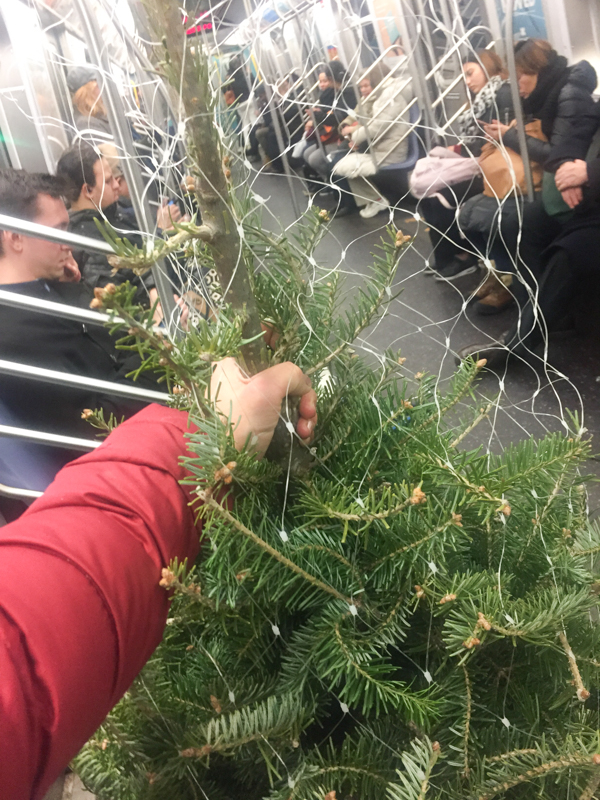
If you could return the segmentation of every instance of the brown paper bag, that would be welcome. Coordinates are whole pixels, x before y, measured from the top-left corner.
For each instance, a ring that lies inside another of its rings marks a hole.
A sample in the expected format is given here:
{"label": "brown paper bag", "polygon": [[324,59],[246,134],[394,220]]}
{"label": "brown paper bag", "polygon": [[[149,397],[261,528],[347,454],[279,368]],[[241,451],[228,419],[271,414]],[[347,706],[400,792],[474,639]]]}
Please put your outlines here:
{"label": "brown paper bag", "polygon": [[[484,180],[484,196],[495,197],[502,199],[514,193],[519,194],[526,194],[525,170],[521,156],[511,149],[494,142],[488,142],[483,147],[479,160]],[[543,141],[548,141],[542,131],[540,120],[533,120],[524,127],[528,135]],[[533,182],[536,191],[541,188],[543,176],[543,169],[537,162],[531,162]],[[514,179],[510,166],[511,164],[514,171]]]}

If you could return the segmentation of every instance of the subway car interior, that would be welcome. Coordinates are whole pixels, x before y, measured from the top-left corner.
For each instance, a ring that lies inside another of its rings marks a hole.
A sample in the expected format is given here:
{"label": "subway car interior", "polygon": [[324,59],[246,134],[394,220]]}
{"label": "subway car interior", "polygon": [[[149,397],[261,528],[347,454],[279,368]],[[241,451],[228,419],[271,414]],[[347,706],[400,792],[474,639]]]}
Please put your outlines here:
{"label": "subway car interior", "polygon": [[[320,265],[339,274],[349,295],[359,291],[380,239],[390,225],[412,239],[397,276],[398,293],[380,322],[363,332],[357,344],[378,367],[384,350],[401,347],[410,371],[434,373],[442,383],[453,373],[456,354],[475,341],[493,345],[524,313],[515,298],[518,278],[495,262],[489,245],[463,231],[461,208],[467,195],[457,197],[450,181],[433,191],[419,170],[433,149],[456,157],[474,131],[484,143],[493,118],[522,132],[523,116],[496,107],[485,123],[477,118],[486,91],[470,82],[469,64],[492,74],[486,55],[493,54],[514,106],[516,73],[510,59],[514,42],[546,40],[568,64],[600,69],[600,2],[593,0],[329,0],[187,0],[182,18],[189,45],[207,55],[215,126],[221,131],[235,187],[247,189],[266,229],[285,231],[310,207],[328,212],[328,230],[319,248]],[[193,211],[185,191],[186,149],[179,98],[165,82],[154,59],[152,35],[142,0],[0,0],[0,167],[56,175],[64,151],[86,139],[93,148],[109,147],[114,176],[127,185],[127,204],[142,235],[157,235],[157,216],[166,206],[182,216]],[[577,290],[563,308],[564,325],[548,326],[532,351],[485,372],[476,392],[494,408],[471,439],[492,451],[547,430],[564,430],[567,408],[581,415],[592,434],[600,427],[599,283],[592,268],[577,276]],[[98,444],[94,436],[38,423],[35,427],[13,406],[3,407],[0,393],[0,488],[5,519],[11,519],[42,493],[61,464]],[[223,299],[213,270],[165,263],[154,268],[156,287],[166,316],[175,315],[174,290],[193,306],[194,313],[210,315]],[[78,380],[13,357],[0,342],[0,382],[23,381],[30,397],[43,406],[47,386]],[[530,200],[527,162],[521,190],[487,194],[486,201],[500,217],[507,197],[520,208]],[[0,316],[15,308],[32,316],[44,309],[44,300],[20,299],[0,286]],[[105,116],[78,106],[82,89],[94,83]],[[111,391],[142,403],[157,399],[152,389],[112,387]],[[0,228],[26,231],[30,222],[15,223],[9,209],[2,209]],[[99,323],[92,310],[63,311],[91,327]],[[321,119],[328,90],[337,97],[334,118]],[[112,252],[104,240],[95,242],[97,254]],[[441,256],[447,243],[452,247],[446,263]]]}

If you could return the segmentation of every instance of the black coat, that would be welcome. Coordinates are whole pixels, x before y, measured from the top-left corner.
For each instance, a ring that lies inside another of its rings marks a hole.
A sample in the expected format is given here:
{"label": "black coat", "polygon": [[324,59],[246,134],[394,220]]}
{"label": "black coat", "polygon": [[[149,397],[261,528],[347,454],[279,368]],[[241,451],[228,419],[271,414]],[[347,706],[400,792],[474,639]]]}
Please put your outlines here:
{"label": "black coat", "polygon": [[314,113],[316,122],[319,127],[322,125],[332,125],[337,127],[349,113],[357,104],[356,96],[352,87],[347,87],[341,91],[329,87],[321,92]]}
{"label": "black coat", "polygon": [[[594,68],[585,60],[569,68],[568,78],[560,91],[553,120],[550,120],[548,143],[532,137],[527,136],[527,148],[530,158],[549,171],[555,171],[562,162],[585,158],[591,142],[600,122],[597,105],[591,96],[597,85],[597,77]],[[517,130],[511,129],[504,137],[504,144],[517,152],[520,152]]]}
{"label": "black coat", "polygon": [[[90,290],[111,283],[119,284],[128,281],[137,287],[136,301],[146,306],[149,306],[148,291],[156,286],[151,271],[142,277],[138,276],[130,269],[121,269],[113,275],[111,267],[105,255],[97,253],[87,253],[81,250],[74,250],[73,254],[79,266],[83,281]],[[70,213],[69,231],[89,238],[104,240],[96,224],[96,220],[103,222],[105,217],[121,236],[138,246],[142,246],[142,239],[138,231],[135,220],[121,212],[117,202],[100,211],[93,209],[86,209]]]}
{"label": "black coat", "polygon": [[[105,327],[0,305],[0,341],[2,345],[2,358],[23,364],[109,381],[131,383],[125,376],[140,363],[137,357],[116,349],[115,342]],[[142,408],[146,403],[102,395],[91,389],[77,389],[16,377],[0,375],[0,415],[19,427],[93,439],[94,431],[88,423],[81,419],[82,409],[103,407],[108,412],[129,416]],[[4,285],[0,288],[37,298],[88,309],[92,294],[83,284],[65,283],[39,280],[25,283]],[[159,389],[152,377],[136,382],[139,387]]]}

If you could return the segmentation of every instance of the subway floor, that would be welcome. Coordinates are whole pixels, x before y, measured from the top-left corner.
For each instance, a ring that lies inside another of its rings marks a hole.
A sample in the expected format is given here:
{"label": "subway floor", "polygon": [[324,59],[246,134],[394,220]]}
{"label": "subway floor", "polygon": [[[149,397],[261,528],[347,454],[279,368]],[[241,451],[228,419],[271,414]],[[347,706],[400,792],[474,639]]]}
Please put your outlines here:
{"label": "subway floor", "polygon": [[[365,333],[355,348],[363,351],[376,367],[378,354],[391,347],[401,349],[407,377],[425,371],[440,377],[441,388],[455,370],[454,352],[467,344],[489,340],[507,330],[517,313],[514,308],[492,317],[480,317],[467,301],[483,279],[483,271],[451,283],[437,281],[423,271],[430,251],[426,222],[415,219],[414,199],[400,201],[394,215],[394,224],[405,233],[416,237],[401,259],[396,282],[402,293],[391,304],[386,316]],[[464,441],[464,447],[484,446],[496,452],[511,443],[550,431],[564,430],[570,412],[578,415],[596,443],[600,432],[600,332],[550,337],[547,360],[533,358],[529,364],[512,358],[502,373],[484,371],[476,387],[477,398],[498,401],[490,415]],[[357,214],[333,220],[316,256],[319,265],[343,271],[349,296],[368,275],[373,253],[389,221],[389,215],[383,213],[366,221]],[[253,190],[266,201],[263,216],[264,225],[276,231],[290,225],[296,217],[286,177],[261,173],[254,178]],[[598,318],[600,298],[585,297],[585,310],[580,306],[578,314],[593,322]],[[305,209],[309,201],[302,191],[302,184],[298,180],[294,187],[297,209]],[[600,493],[591,484],[590,490],[591,512],[600,511]],[[314,203],[324,208],[333,207],[334,198],[318,195]],[[591,458],[587,469],[592,475],[600,471],[600,464]],[[585,324],[575,328],[594,328]]]}

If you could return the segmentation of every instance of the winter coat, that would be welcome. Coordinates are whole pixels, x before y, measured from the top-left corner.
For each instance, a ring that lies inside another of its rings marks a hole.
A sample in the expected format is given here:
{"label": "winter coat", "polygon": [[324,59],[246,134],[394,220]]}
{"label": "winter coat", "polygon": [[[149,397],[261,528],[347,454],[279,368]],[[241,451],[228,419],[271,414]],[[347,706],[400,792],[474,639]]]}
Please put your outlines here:
{"label": "winter coat", "polygon": [[159,584],[162,569],[173,560],[193,562],[199,550],[190,488],[180,484],[187,473],[179,458],[186,448],[187,413],[153,405],[116,429],[99,448],[64,468],[46,492],[15,522],[0,528],[0,745],[0,796],[9,800],[40,800],[132,683],[161,640],[169,607],[169,595]]}
{"label": "winter coat", "polygon": [[[107,381],[129,383],[125,376],[140,364],[138,357],[116,348],[115,341],[105,327],[7,306],[0,315],[0,338],[3,358],[14,362]],[[3,375],[0,384],[0,406],[19,427],[92,439],[93,432],[89,424],[80,418],[83,409],[104,407],[107,412],[130,416],[143,407],[143,403],[112,397],[107,397],[94,389],[79,389],[47,383],[40,383],[14,376]],[[6,284],[0,288],[31,297],[88,309],[93,295],[84,284],[38,280],[19,284]],[[149,377],[135,384],[156,390],[160,387]]]}
{"label": "winter coat", "polygon": [[[597,105],[591,96],[597,85],[597,77],[594,68],[586,61],[582,61],[568,69],[568,74],[550,114],[549,118],[544,118],[544,108],[537,117],[543,120],[547,143],[527,135],[527,148],[530,159],[540,164],[548,171],[556,171],[562,162],[585,158],[591,142],[600,122]],[[511,129],[503,137],[504,144],[520,154],[518,135],[516,129]]]}
{"label": "winter coat", "polygon": [[[80,268],[83,282],[91,289],[104,286],[110,282],[118,284],[128,281],[137,288],[135,300],[147,307],[149,303],[147,292],[156,286],[150,271],[142,277],[138,276],[130,269],[121,269],[113,275],[112,269],[105,255],[97,253],[90,253],[80,250],[74,250],[73,254]],[[117,231],[134,245],[141,246],[142,240],[135,223],[121,212],[117,202],[101,210],[87,209],[70,213],[69,231],[94,239],[103,239],[95,220],[102,222],[106,219]]]}
{"label": "winter coat", "polygon": [[369,152],[375,156],[378,166],[405,161],[408,150],[408,139],[406,135],[409,125],[408,120],[402,116],[407,106],[406,98],[402,90],[403,80],[399,78],[386,78],[372,91],[375,96],[371,106],[371,113],[368,119],[364,119],[364,123],[353,133],[351,138],[355,145],[359,145],[370,140]]}
{"label": "winter coat", "polygon": [[96,117],[89,114],[83,114],[76,112],[74,118],[75,126],[79,132],[80,136],[87,141],[94,141],[98,143],[103,143],[114,140],[112,134],[108,120],[104,117]]}
{"label": "winter coat", "polygon": [[342,159],[336,163],[333,170],[334,174],[348,178],[368,177],[376,174],[378,168],[387,164],[402,162],[406,159],[408,148],[408,138],[406,134],[410,122],[402,115],[407,106],[406,96],[402,91],[402,78],[386,78],[367,98],[370,115],[368,119],[364,116],[364,107],[357,115],[358,121],[364,121],[366,125],[361,125],[352,133],[351,138],[357,148],[368,145],[368,152],[351,151]]}
{"label": "winter coat", "polygon": [[333,125],[338,126],[348,114],[356,105],[357,101],[354,91],[351,87],[347,87],[341,91],[337,90],[333,87],[329,87],[321,92],[314,111],[314,117],[318,127],[325,125]]}

